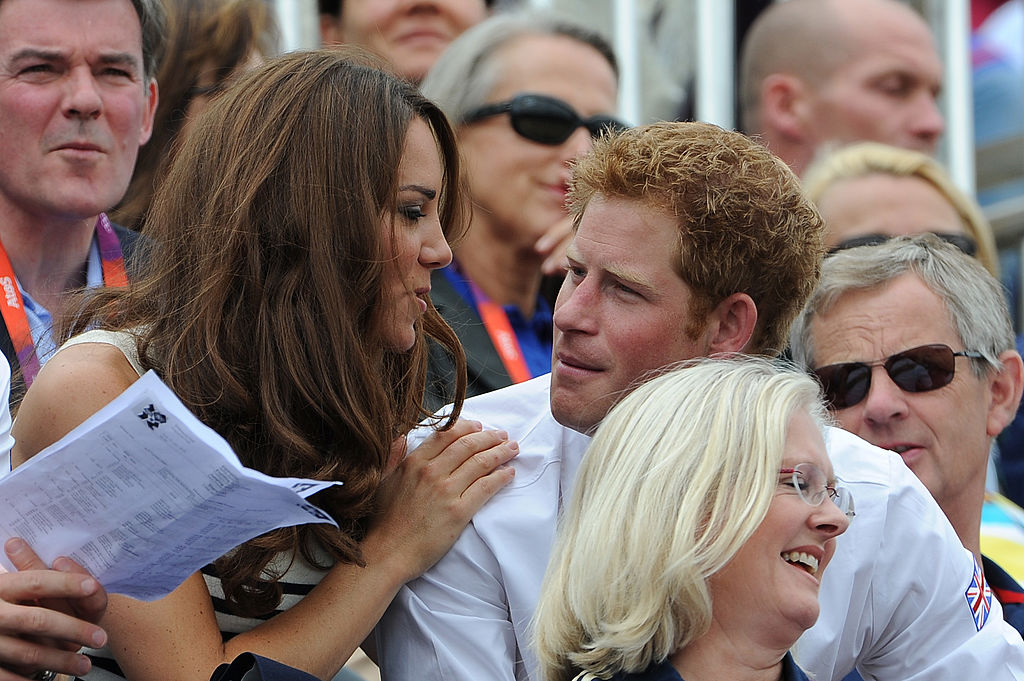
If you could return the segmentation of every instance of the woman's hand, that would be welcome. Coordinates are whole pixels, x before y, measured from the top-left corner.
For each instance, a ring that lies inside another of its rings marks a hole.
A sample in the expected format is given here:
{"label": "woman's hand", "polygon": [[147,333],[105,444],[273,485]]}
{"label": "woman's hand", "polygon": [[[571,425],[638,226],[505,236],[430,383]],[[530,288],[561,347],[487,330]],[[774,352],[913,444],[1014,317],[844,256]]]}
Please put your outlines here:
{"label": "woman's hand", "polygon": [[534,251],[544,259],[541,266],[541,273],[546,276],[555,276],[564,275],[567,270],[567,264],[566,251],[573,238],[573,220],[570,215],[550,227],[546,233],[534,244]]}
{"label": "woman's hand", "polygon": [[[447,552],[478,509],[514,477],[513,468],[504,465],[518,453],[518,444],[509,440],[503,431],[483,430],[478,422],[461,420],[449,430],[434,432],[398,464],[385,483],[383,509],[374,522],[364,545],[367,561],[397,565],[403,582],[418,577]],[[394,443],[399,454],[405,450],[405,438],[401,438]]]}
{"label": "woman's hand", "polygon": [[74,653],[83,646],[100,647],[106,644],[107,634],[95,624],[105,611],[107,598],[103,587],[79,565],[69,558],[58,558],[54,563],[54,569],[49,569],[23,540],[15,538],[4,544],[7,555],[19,572],[13,573],[0,572],[0,681],[23,679],[37,671],[50,670],[73,675],[83,675],[91,668],[87,657]]}

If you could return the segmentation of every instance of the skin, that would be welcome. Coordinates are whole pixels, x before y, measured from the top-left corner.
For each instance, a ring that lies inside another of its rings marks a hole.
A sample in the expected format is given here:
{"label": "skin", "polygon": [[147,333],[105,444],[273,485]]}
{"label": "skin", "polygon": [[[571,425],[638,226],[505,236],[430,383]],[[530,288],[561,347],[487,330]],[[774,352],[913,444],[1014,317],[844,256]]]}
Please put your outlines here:
{"label": "skin", "polygon": [[428,307],[423,297],[430,292],[430,271],[450,264],[452,253],[444,237],[438,212],[438,200],[443,178],[440,152],[430,127],[420,119],[414,119],[410,124],[398,173],[399,203],[395,212],[386,218],[382,229],[391,236],[390,248],[394,256],[383,284],[386,291],[386,307],[381,313],[385,322],[381,333],[385,343],[395,350],[408,351],[417,339],[415,324]]}
{"label": "skin", "polygon": [[[780,484],[762,523],[728,564],[710,578],[713,606],[711,627],[706,634],[671,656],[673,664],[683,678],[761,678],[748,673],[765,673],[764,678],[777,679],[782,657],[804,631],[813,625],[819,614],[818,596],[821,574],[834,552],[835,538],[848,528],[850,520],[828,499],[813,507],[802,501],[792,488]],[[821,432],[807,410],[798,410],[789,420],[782,467],[789,468],[801,463],[811,463],[820,468],[834,486],[834,476]],[[815,575],[783,559],[781,553],[802,551],[820,560]],[[746,676],[733,671],[747,668]]]}
{"label": "skin", "polygon": [[[508,115],[499,115],[461,126],[458,133],[473,199],[473,226],[455,254],[467,275],[492,299],[505,304],[514,304],[532,314],[540,281],[540,265],[548,254],[562,251],[559,245],[570,232],[570,222],[564,205],[570,178],[569,163],[592,148],[590,133],[580,127],[562,145],[550,146],[527,140],[514,131]],[[545,94],[563,100],[585,118],[598,114],[613,114],[616,107],[617,83],[611,66],[595,48],[565,36],[535,35],[522,37],[504,46],[495,56],[501,75],[485,103],[503,102],[522,92]],[[557,232],[543,242],[539,251],[537,242],[551,232]]]}
{"label": "skin", "polygon": [[[897,451],[937,501],[968,548],[978,554],[978,535],[988,453],[991,441],[1012,419],[1020,398],[1020,356],[1013,350],[998,356],[1007,368],[978,379],[966,358],[957,358],[955,376],[949,385],[933,391],[909,394],[895,385],[881,366],[872,367],[870,391],[862,402],[834,413],[841,427],[880,447]],[[814,318],[811,328],[816,366],[852,361],[873,362],[909,348],[932,343],[945,343],[956,351],[967,349],[952,325],[944,304],[916,274],[906,273],[880,288],[848,292],[840,297],[832,308]]]}
{"label": "skin", "polygon": [[65,557],[58,557],[50,570],[22,539],[15,538],[7,541],[4,547],[10,561],[20,571],[8,574],[0,567],[0,681],[20,680],[39,670],[51,670],[74,675],[86,674],[91,667],[88,658],[75,652],[83,645],[97,647],[106,644],[107,634],[95,624],[106,610],[107,595],[102,586],[74,561]]}
{"label": "skin", "polygon": [[825,243],[829,248],[853,237],[876,234],[894,236],[927,233],[960,234],[970,236],[956,210],[934,186],[919,178],[910,176],[904,177],[878,173],[841,180],[830,186],[817,205],[827,227]]}
{"label": "skin", "polygon": [[420,82],[445,48],[460,34],[486,17],[487,9],[483,0],[343,0],[340,16],[321,15],[321,36],[324,44],[350,43],[364,47],[378,54],[390,63],[398,74],[413,82]]}
{"label": "skin", "polygon": [[581,432],[590,432],[636,380],[649,371],[674,362],[719,352],[740,351],[750,339],[757,318],[753,302],[746,294],[733,294],[711,312],[701,332],[693,339],[681,331],[689,326],[692,291],[676,272],[678,233],[677,220],[668,211],[633,200],[607,199],[598,195],[588,204],[568,252],[569,271],[559,293],[554,312],[554,341],[550,399],[553,416],[562,424]]}
{"label": "skin", "polygon": [[[84,284],[82,268],[97,214],[116,204],[126,190],[140,145],[149,140],[157,99],[156,84],[143,76],[140,21],[128,0],[5,0],[0,5],[0,158],[0,211],[5,217],[3,239],[21,284],[43,303],[72,285]],[[54,241],[61,243],[64,249],[52,249]]]}
{"label": "skin", "polygon": [[[773,74],[764,80],[761,91],[762,123],[769,146],[800,175],[821,145],[828,143],[839,145],[867,139],[932,154],[945,127],[937,101],[942,79],[942,65],[928,25],[912,10],[892,0],[862,0],[853,3],[842,0],[829,3],[841,30],[821,41],[822,49],[843,50],[844,60],[822,78],[811,71]],[[833,42],[842,40],[840,48]]]}

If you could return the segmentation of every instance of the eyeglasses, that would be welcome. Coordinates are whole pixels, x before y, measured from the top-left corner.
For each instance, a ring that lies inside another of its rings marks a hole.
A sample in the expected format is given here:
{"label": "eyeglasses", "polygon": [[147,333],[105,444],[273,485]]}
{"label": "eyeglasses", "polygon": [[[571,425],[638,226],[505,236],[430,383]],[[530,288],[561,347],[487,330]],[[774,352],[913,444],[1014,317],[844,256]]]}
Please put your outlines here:
{"label": "eyeglasses", "polygon": [[946,344],[929,344],[908,349],[878,361],[867,363],[857,362],[832,364],[814,369],[812,373],[817,377],[822,386],[824,395],[832,409],[843,409],[857,404],[865,398],[870,388],[872,367],[882,366],[892,381],[903,391],[913,393],[932,391],[948,385],[955,375],[955,357],[965,357],[982,360],[982,353],[974,351],[955,352]]}
{"label": "eyeglasses", "polygon": [[790,493],[794,492],[807,504],[814,507],[819,506],[827,496],[834,502],[841,512],[849,518],[855,517],[855,513],[853,497],[847,488],[836,486],[830,486],[823,471],[812,463],[801,463],[792,468],[780,468],[780,476],[790,476],[782,478],[779,483],[784,492]]}
{"label": "eyeglasses", "polygon": [[[871,246],[883,244],[894,237],[881,234],[869,234],[846,239],[828,250],[830,255],[840,251],[863,246]],[[974,257],[977,253],[977,243],[970,237],[963,234],[931,232],[937,238],[956,247],[965,254]]]}
{"label": "eyeglasses", "polygon": [[463,117],[462,122],[467,124],[505,113],[509,114],[512,127],[520,136],[538,143],[552,146],[562,144],[581,126],[586,128],[594,138],[606,130],[617,132],[628,128],[625,124],[611,116],[597,115],[584,119],[567,103],[559,99],[545,95],[524,93],[514,96],[511,100],[482,106],[469,112]]}

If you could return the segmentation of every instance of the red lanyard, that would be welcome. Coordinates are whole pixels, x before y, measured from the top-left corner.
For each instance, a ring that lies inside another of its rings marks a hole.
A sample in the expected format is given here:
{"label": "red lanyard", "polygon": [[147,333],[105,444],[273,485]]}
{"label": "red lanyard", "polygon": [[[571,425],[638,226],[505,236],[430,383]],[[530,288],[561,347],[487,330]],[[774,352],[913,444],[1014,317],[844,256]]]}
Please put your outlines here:
{"label": "red lanyard", "polygon": [[494,346],[507,372],[514,383],[524,382],[532,377],[519,343],[504,308],[485,296],[475,283],[467,279],[469,285],[476,302],[477,309]]}
{"label": "red lanyard", "polygon": [[[30,386],[39,370],[39,362],[24,305],[24,301],[8,256],[0,243],[0,286],[3,290],[3,297],[0,301],[0,311],[17,356],[18,363],[21,367],[26,387]],[[106,215],[101,213],[96,223],[95,232],[101,258],[104,285],[118,287],[127,285],[127,277],[120,243]]]}

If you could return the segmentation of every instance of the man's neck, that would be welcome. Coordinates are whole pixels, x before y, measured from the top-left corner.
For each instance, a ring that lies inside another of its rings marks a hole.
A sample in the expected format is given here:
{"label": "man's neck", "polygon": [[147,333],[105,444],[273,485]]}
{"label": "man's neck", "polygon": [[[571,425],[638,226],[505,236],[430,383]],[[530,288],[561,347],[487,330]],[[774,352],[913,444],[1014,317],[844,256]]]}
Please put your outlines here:
{"label": "man's neck", "polygon": [[542,277],[540,269],[542,259],[530,249],[518,248],[514,245],[496,240],[485,226],[474,215],[474,223],[455,254],[460,271],[475,284],[489,299],[501,305],[515,305],[527,319],[535,313]]}
{"label": "man's neck", "polygon": [[973,553],[977,561],[981,565],[980,536],[980,527],[984,497],[984,479],[979,484],[970,486],[970,490],[964,490],[955,498],[943,499],[939,504],[956,532],[964,547]]}
{"label": "man's neck", "polygon": [[82,220],[58,220],[38,222],[0,215],[0,238],[21,287],[38,303],[52,312],[67,291],[85,285],[88,256],[96,221],[95,216]]}

